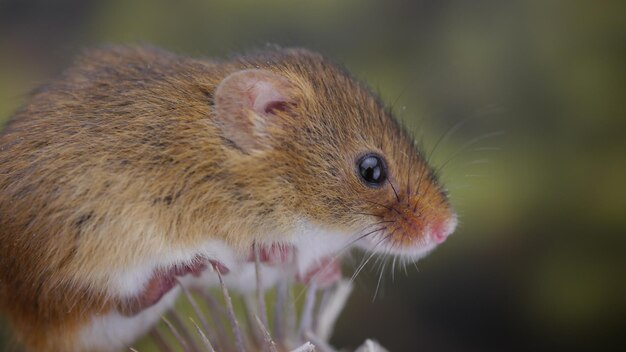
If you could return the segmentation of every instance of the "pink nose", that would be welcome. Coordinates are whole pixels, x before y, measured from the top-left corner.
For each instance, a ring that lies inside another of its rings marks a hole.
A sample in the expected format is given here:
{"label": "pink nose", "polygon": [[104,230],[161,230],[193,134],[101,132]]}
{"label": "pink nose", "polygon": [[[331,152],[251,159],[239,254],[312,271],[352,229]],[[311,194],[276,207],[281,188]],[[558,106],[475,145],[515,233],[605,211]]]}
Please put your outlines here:
{"label": "pink nose", "polygon": [[438,221],[431,225],[431,236],[435,243],[440,244],[444,242],[451,233],[455,230],[457,223],[456,215],[446,220],[442,221]]}

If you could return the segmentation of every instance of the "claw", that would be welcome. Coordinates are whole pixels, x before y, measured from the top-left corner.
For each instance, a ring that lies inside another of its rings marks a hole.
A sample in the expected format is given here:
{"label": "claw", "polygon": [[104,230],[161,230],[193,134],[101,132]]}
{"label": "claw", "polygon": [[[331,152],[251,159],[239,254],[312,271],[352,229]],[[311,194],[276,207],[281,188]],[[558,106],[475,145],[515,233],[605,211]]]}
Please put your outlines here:
{"label": "claw", "polygon": [[[262,263],[273,266],[291,262],[294,256],[295,251],[295,247],[291,245],[287,244],[279,243],[275,243],[268,245],[259,245],[257,244],[259,252],[259,259]],[[254,261],[255,259],[254,248],[252,248],[248,256],[247,261]]]}

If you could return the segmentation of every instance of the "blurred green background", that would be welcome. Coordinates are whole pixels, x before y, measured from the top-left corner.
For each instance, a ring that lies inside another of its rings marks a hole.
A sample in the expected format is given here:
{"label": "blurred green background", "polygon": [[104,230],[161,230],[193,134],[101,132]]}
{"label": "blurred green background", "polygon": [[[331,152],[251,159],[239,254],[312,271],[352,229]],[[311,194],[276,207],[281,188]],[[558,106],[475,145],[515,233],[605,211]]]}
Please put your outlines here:
{"label": "blurred green background", "polygon": [[286,1],[14,1],[0,0],[0,121],[4,121],[23,103],[28,92],[58,74],[82,48],[109,43],[148,43],[191,56],[220,57],[273,43],[285,46],[304,46],[330,55],[375,88],[430,150],[441,135],[463,121],[434,153],[435,166],[447,163],[442,173],[461,218],[461,227],[442,247],[407,273],[387,271],[379,294],[373,299],[378,277],[375,266],[358,278],[357,289],[336,328],[333,345],[355,347],[367,337],[376,338],[392,351],[520,351],[614,349],[626,326],[626,68],[626,1],[507,1],[485,0],[371,1],[346,0]]}

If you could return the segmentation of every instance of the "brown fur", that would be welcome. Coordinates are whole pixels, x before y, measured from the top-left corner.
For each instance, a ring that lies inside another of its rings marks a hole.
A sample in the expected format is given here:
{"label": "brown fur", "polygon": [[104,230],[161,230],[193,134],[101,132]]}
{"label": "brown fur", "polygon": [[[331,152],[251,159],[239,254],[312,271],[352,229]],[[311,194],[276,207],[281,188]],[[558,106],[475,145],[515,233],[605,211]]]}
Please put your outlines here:
{"label": "brown fur", "polygon": [[[0,139],[0,306],[9,318],[20,340],[31,350],[70,350],[75,332],[90,316],[116,309],[104,293],[109,273],[140,263],[142,257],[159,248],[191,246],[211,237],[222,239],[241,252],[249,248],[253,240],[274,240],[249,236],[290,232],[297,217],[334,229],[355,231],[383,219],[396,221],[389,229],[390,239],[401,245],[419,240],[419,227],[432,219],[451,214],[445,195],[408,135],[369,90],[322,56],[302,49],[277,49],[220,62],[189,59],[151,48],[115,47],[90,51],[78,59],[60,78],[37,91],[23,108],[15,114]],[[214,96],[216,86],[232,73],[245,69],[264,69],[285,78],[295,88],[288,107],[278,112],[263,141],[265,148],[250,151],[224,136],[215,121]],[[364,185],[355,173],[355,161],[362,153],[376,151],[386,158],[389,177],[399,197],[388,184],[375,190]]]}

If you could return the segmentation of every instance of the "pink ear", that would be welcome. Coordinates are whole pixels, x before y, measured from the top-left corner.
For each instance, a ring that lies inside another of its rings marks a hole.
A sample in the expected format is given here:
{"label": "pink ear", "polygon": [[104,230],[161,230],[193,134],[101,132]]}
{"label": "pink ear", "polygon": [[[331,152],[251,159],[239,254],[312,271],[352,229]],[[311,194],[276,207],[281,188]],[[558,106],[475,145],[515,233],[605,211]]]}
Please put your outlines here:
{"label": "pink ear", "polygon": [[216,119],[225,137],[231,140],[243,150],[248,152],[254,149],[263,149],[263,139],[266,135],[267,127],[278,111],[283,111],[291,100],[293,88],[290,82],[284,77],[267,70],[249,69],[234,73],[225,78],[218,86],[215,92]]}

